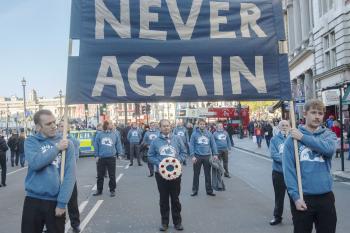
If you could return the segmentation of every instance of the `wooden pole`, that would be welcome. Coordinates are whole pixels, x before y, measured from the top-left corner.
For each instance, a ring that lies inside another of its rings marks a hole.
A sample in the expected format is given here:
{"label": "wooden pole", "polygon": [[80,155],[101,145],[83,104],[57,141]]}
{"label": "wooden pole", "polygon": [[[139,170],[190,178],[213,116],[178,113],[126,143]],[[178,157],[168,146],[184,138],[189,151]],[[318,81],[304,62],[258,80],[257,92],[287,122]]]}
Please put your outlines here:
{"label": "wooden pole", "polygon": [[[64,112],[64,121],[63,138],[61,139],[67,139],[68,125],[68,107],[69,106],[65,105]],[[61,183],[63,182],[65,170],[66,151],[67,150],[64,150],[63,152],[62,150],[61,164],[60,179]]]}
{"label": "wooden pole", "polygon": [[[298,147],[297,140],[295,139],[293,139],[294,148],[294,152],[297,177],[298,188],[300,199],[303,200],[302,179],[301,181],[301,178],[300,161],[298,151]],[[290,101],[290,114],[291,124],[292,128],[296,128],[295,114],[294,107],[294,102],[292,101]]]}

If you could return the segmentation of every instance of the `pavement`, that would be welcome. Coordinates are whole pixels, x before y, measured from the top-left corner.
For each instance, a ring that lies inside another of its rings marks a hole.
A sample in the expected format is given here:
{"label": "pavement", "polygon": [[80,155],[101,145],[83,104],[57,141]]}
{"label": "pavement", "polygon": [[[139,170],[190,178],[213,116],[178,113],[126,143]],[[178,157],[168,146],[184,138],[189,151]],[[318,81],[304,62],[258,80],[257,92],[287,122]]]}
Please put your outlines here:
{"label": "pavement", "polygon": [[[262,156],[267,158],[271,158],[270,155],[269,149],[266,144],[266,141],[263,139],[261,148],[258,148],[257,144],[253,142],[254,141],[250,138],[246,138],[240,139],[235,137],[234,140],[234,146],[239,149],[253,153],[257,155]],[[336,158],[335,155],[332,160],[332,170],[333,176],[337,179],[338,179],[349,182],[350,180],[350,160],[346,159],[348,158],[348,152],[344,152],[344,171],[342,171],[341,166],[341,159],[340,157]]]}

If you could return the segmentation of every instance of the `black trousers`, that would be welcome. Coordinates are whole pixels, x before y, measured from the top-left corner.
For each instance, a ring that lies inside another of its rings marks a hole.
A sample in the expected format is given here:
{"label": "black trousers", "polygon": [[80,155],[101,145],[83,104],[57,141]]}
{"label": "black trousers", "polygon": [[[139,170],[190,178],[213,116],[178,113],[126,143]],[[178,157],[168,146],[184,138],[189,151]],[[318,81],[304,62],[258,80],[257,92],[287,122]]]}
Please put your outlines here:
{"label": "black trousers", "polygon": [[270,136],[265,136],[265,137],[266,142],[268,149],[270,145],[271,137]]}
{"label": "black trousers", "polygon": [[222,161],[223,161],[223,166],[225,170],[225,174],[228,175],[229,175],[228,166],[228,150],[219,150],[219,152],[218,150],[219,154],[218,158]]}
{"label": "black trousers", "polygon": [[202,164],[204,168],[205,180],[206,192],[208,193],[212,193],[213,191],[211,183],[211,166],[209,160],[210,156],[209,155],[207,156],[196,156],[197,161],[193,165],[193,169],[194,173],[193,178],[193,182],[192,191],[194,192],[198,192],[199,186],[199,178]]}
{"label": "black trousers", "polygon": [[64,233],[65,229],[65,214],[60,217],[55,217],[55,210],[57,203],[56,201],[52,201],[44,200],[28,197],[26,197],[24,203],[22,215],[21,232],[24,233],[42,233],[45,224],[48,232],[49,233]]}
{"label": "black trousers", "polygon": [[285,185],[283,173],[278,172],[273,170],[272,173],[272,180],[274,189],[275,197],[275,203],[274,212],[273,214],[276,219],[282,219],[283,212],[284,206],[284,201],[286,190],[286,185]]}
{"label": "black trousers", "polygon": [[18,151],[11,151],[11,166],[13,167],[14,165],[18,166],[19,160],[19,155]]}
{"label": "black trousers", "polygon": [[136,157],[139,165],[140,163],[141,165],[141,160],[140,149],[139,144],[134,144],[130,143],[130,163],[133,164],[133,160],[135,156]]}
{"label": "black trousers", "polygon": [[103,158],[99,158],[99,160],[97,162],[97,190],[102,193],[104,181],[104,177],[106,173],[106,170],[108,170],[109,180],[109,188],[111,192],[114,191],[115,191],[116,187],[116,157],[112,156],[112,157]]}
{"label": "black trousers", "polygon": [[79,227],[80,223],[80,215],[78,205],[78,199],[77,184],[75,183],[73,191],[70,199],[68,203],[68,213],[70,221],[72,228],[76,228]]}
{"label": "black trousers", "polygon": [[6,157],[6,152],[4,153],[0,153],[0,158],[1,174],[1,184],[6,184],[6,174],[7,170]]}
{"label": "black trousers", "polygon": [[291,198],[291,210],[293,218],[294,229],[294,233],[311,233],[313,228],[313,224],[315,223],[316,233],[336,233],[336,228],[337,218],[335,204],[335,200],[333,192],[330,192],[325,194],[319,195],[304,195],[304,200],[307,206],[307,211],[297,211],[295,205]]}
{"label": "black trousers", "polygon": [[181,188],[181,176],[178,178],[174,180],[169,181],[162,178],[160,174],[156,171],[155,176],[158,188],[160,194],[160,198],[159,205],[160,203],[161,222],[164,226],[169,224],[169,214],[170,210],[169,203],[169,198],[170,196],[171,204],[171,210],[172,214],[173,224],[176,225],[180,224],[182,222],[181,213],[181,204],[179,198],[179,196]]}

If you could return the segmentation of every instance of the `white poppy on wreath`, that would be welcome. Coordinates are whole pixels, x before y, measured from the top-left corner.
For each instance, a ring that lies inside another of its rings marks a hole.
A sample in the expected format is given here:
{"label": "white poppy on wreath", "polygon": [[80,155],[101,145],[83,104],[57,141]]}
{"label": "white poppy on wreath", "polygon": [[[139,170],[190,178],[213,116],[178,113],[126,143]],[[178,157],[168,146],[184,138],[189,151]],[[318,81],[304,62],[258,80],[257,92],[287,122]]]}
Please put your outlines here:
{"label": "white poppy on wreath", "polygon": [[167,180],[173,180],[179,177],[182,173],[182,167],[180,161],[176,158],[171,157],[167,157],[162,160],[159,165],[159,172],[162,177]]}

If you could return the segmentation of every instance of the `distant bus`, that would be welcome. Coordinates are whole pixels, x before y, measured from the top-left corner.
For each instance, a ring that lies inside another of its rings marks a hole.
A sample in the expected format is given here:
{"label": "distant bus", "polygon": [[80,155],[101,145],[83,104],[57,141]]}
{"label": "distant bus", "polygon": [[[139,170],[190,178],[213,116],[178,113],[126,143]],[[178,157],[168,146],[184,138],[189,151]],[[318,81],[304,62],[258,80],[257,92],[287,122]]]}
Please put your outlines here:
{"label": "distant bus", "polygon": [[95,152],[94,149],[93,145],[93,141],[94,139],[96,134],[96,130],[82,130],[80,131],[71,131],[70,134],[71,136],[76,138],[80,143],[79,156],[93,156]]}

